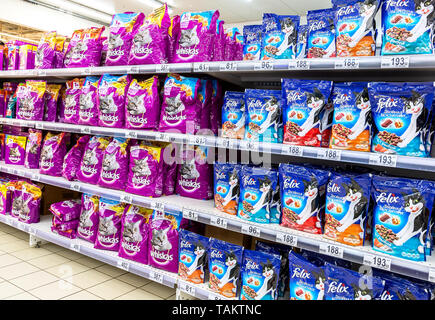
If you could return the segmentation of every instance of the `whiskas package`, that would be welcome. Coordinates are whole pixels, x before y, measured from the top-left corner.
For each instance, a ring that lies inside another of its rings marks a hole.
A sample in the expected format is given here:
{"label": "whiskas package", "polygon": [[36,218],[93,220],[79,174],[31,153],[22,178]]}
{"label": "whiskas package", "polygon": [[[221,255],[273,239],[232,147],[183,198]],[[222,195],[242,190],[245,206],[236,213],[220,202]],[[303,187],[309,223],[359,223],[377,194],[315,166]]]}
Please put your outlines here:
{"label": "whiskas package", "polygon": [[85,135],[79,138],[74,146],[69,150],[65,156],[63,161],[62,172],[62,176],[68,180],[68,181],[72,181],[76,178],[76,174],[80,167],[81,160],[83,156],[85,149],[90,137]]}
{"label": "whiskas package", "polygon": [[126,128],[135,129],[152,129],[154,130],[158,128],[160,112],[160,98],[158,88],[159,81],[157,76],[154,76],[144,81],[139,81],[134,78],[131,82],[127,92],[125,104],[125,112]]}
{"label": "whiskas package", "polygon": [[12,199],[11,215],[18,217],[19,221],[27,224],[38,223],[40,220],[40,207],[41,203],[42,193],[41,189],[37,186],[33,184],[23,181],[20,182],[20,187],[15,189],[13,192]]}
{"label": "whiskas package", "polygon": [[57,109],[59,97],[60,95],[61,85],[55,84],[47,84],[45,94],[45,107],[44,111],[43,120],[46,121],[55,122],[57,118]]}
{"label": "whiskas package", "polygon": [[283,226],[298,230],[315,234],[321,234],[322,217],[324,212],[323,201],[326,191],[326,187],[329,177],[329,172],[317,169],[281,163],[279,167],[279,177],[281,197],[282,212],[283,212],[281,224]]}
{"label": "whiskas package", "polygon": [[93,76],[86,77],[80,92],[79,103],[78,124],[94,126],[98,126],[98,117],[99,113],[98,104],[98,98],[97,94],[100,77]]}
{"label": "whiskas package", "polygon": [[344,83],[335,83],[333,88],[332,97],[334,108],[333,115],[332,134],[329,145],[330,149],[338,149],[370,152],[372,114],[370,101],[368,93],[367,83],[355,82],[346,82]]}
{"label": "whiskas package", "polygon": [[380,4],[380,0],[333,0],[332,3],[336,9],[334,18],[336,39],[337,53],[337,57],[362,56],[371,56],[375,55],[376,48],[375,37],[375,17]]}
{"label": "whiskas package", "polygon": [[150,209],[143,208],[130,204],[126,212],[122,217],[122,223],[121,242],[118,254],[121,257],[148,265],[148,256],[149,228],[153,211]]}
{"label": "whiskas package", "polygon": [[129,85],[131,81],[131,76],[129,75],[116,76],[114,75],[104,74],[101,78],[98,87],[98,98],[99,120],[99,125],[104,127],[121,128],[125,127],[125,101]]}
{"label": "whiskas package", "polygon": [[434,94],[433,82],[422,82],[420,83],[369,83],[368,88],[370,100],[372,107],[373,122],[375,127],[372,145],[372,152],[396,154],[410,156],[424,157],[426,154],[424,146],[424,135],[429,125],[429,116],[432,106]]}
{"label": "whiskas package", "polygon": [[178,272],[179,252],[179,233],[182,217],[181,213],[174,214],[162,213],[154,210],[150,227],[148,258],[149,265],[166,271],[176,273]]}
{"label": "whiskas package", "polygon": [[248,250],[244,250],[244,255],[241,274],[242,282],[240,297],[240,300],[277,300],[278,295],[277,288],[281,263],[280,256],[268,253]]}
{"label": "whiskas package", "polygon": [[434,198],[432,186],[423,181],[407,179],[375,176],[373,180],[373,197],[375,201],[375,206],[373,211],[374,219],[373,248],[374,250],[393,255],[405,259],[417,261],[425,261],[425,235],[428,229],[428,221],[430,221],[430,214],[433,204]]}
{"label": "whiskas package", "polygon": [[368,209],[370,199],[371,177],[369,174],[343,174],[333,172],[327,186],[325,216],[324,237],[336,241],[349,245],[356,246],[363,246],[365,238],[365,228]]}
{"label": "whiskas package", "polygon": [[328,101],[332,88],[332,81],[286,79],[282,79],[283,120],[284,126],[284,135],[283,144],[321,147],[322,139],[320,130],[321,114]]}
{"label": "whiskas package", "polygon": [[63,132],[56,134],[49,132],[45,136],[41,152],[39,167],[40,168],[39,172],[43,174],[54,176],[61,176],[62,174],[63,160],[65,156],[66,152],[66,147],[67,139],[69,139],[69,133]]}
{"label": "whiskas package", "polygon": [[169,41],[168,52],[168,62],[173,62],[174,57],[175,53],[175,49],[177,41],[180,31],[180,17],[179,15],[175,15],[171,17],[171,24],[168,30]]}
{"label": "whiskas package", "polygon": [[247,108],[246,117],[245,139],[255,141],[264,142],[281,143],[283,133],[281,113],[282,115],[282,106],[281,91],[276,90],[245,89],[245,107]]}
{"label": "whiskas package", "polygon": [[9,215],[9,213],[7,209],[8,194],[9,192],[7,186],[8,182],[4,181],[1,181],[0,184],[0,215]]}
{"label": "whiskas package", "polygon": [[42,37],[38,45],[35,58],[35,69],[50,69],[54,67],[55,51],[56,42],[56,38],[57,32],[46,32]]}
{"label": "whiskas package", "polygon": [[99,66],[100,60],[101,59],[102,45],[101,36],[104,31],[105,27],[99,28],[93,27],[86,29],[77,30],[73,33],[64,57],[64,65],[66,68],[83,67],[94,67]]}
{"label": "whiskas package", "polygon": [[24,165],[25,161],[25,154],[27,139],[28,138],[24,136],[6,135],[5,138],[5,163],[7,164],[20,165]]}
{"label": "whiskas package", "polygon": [[81,201],[76,199],[72,200],[67,200],[51,204],[49,208],[49,210],[53,215],[55,217],[60,221],[63,222],[67,222],[77,220],[80,216],[81,205]]}
{"label": "whiskas package", "polygon": [[212,238],[210,239],[209,256],[209,275],[210,273],[209,287],[212,291],[220,294],[228,298],[235,298],[238,294],[240,286],[240,273],[243,255],[243,247]]}
{"label": "whiskas package", "polygon": [[224,97],[224,103],[222,109],[222,137],[227,138],[239,139],[243,139],[245,134],[246,115],[245,100],[245,94],[241,92],[226,91]]}
{"label": "whiskas package", "polygon": [[237,215],[238,204],[240,192],[240,185],[239,176],[238,172],[241,170],[242,166],[237,164],[223,163],[215,162],[214,167],[214,195],[215,208],[223,212],[233,215]]}
{"label": "whiskas package", "polygon": [[127,182],[128,174],[128,163],[129,165],[128,147],[130,139],[121,138],[115,137],[107,146],[104,151],[101,172],[98,182],[100,186],[113,189],[124,190]]}
{"label": "whiskas package", "polygon": [[19,70],[30,70],[35,68],[35,56],[37,48],[37,46],[30,44],[20,45],[19,52],[20,57],[19,62]]}
{"label": "whiskas package", "polygon": [[222,123],[220,115],[222,114],[222,108],[223,100],[222,87],[219,81],[213,78],[212,83],[212,95],[210,113],[210,128],[216,137],[218,134],[218,130],[221,126]]}
{"label": "whiskas package", "polygon": [[277,188],[278,182],[278,175],[276,171],[267,169],[244,166],[239,173],[240,181],[240,195],[237,216],[245,220],[265,224],[270,224],[270,204],[273,190]]}
{"label": "whiskas package", "polygon": [[300,16],[283,16],[270,13],[265,13],[263,16],[263,20],[261,37],[262,41],[260,60],[281,59],[295,59],[297,39],[297,33],[300,20]]}
{"label": "whiskas package", "polygon": [[100,198],[99,207],[99,222],[97,236],[94,244],[94,248],[98,249],[102,249],[112,251],[117,251],[119,250],[121,234],[122,222],[121,224],[122,217],[125,213],[127,204],[116,201],[103,198]]}
{"label": "whiskas package", "polygon": [[76,231],[77,228],[79,224],[79,222],[78,220],[74,220],[66,222],[61,221],[61,220],[54,216],[52,218],[52,227],[56,228],[58,230],[63,232],[67,232],[68,230],[72,230]]}
{"label": "whiskas package", "polygon": [[104,154],[105,149],[109,144],[112,139],[107,137],[93,136],[87,144],[81,161],[79,170],[75,173],[78,180],[86,183],[97,184],[101,173]]}
{"label": "whiskas package", "polygon": [[80,97],[84,80],[85,79],[79,79],[77,78],[66,82],[66,95],[64,108],[63,113],[64,119],[63,117],[63,122],[73,124],[77,124],[79,119],[80,101]]}
{"label": "whiskas package", "polygon": [[47,87],[46,81],[36,80],[27,80],[26,82],[25,89],[18,97],[16,116],[17,119],[42,121],[44,112],[45,97],[46,85]]}
{"label": "whiskas package", "polygon": [[435,6],[433,1],[417,0],[412,1],[383,1],[382,6],[382,42],[381,55],[408,54],[433,54],[433,18]]}
{"label": "whiskas package", "polygon": [[330,58],[336,56],[335,27],[334,26],[334,9],[322,9],[320,10],[308,11],[307,17],[308,23],[307,53],[307,58]]}
{"label": "whiskas package", "polygon": [[81,209],[79,219],[79,224],[77,230],[77,236],[80,238],[95,244],[95,242],[97,235],[99,223],[99,197],[97,196],[83,193],[81,199]]}
{"label": "whiskas package", "polygon": [[383,291],[384,286],[384,282],[379,278],[367,275],[360,274],[360,273],[333,265],[329,263],[325,263],[325,273],[326,277],[325,294],[324,300],[378,300]]}
{"label": "whiskas package", "polygon": [[186,230],[181,229],[179,234],[180,238],[180,246],[179,263],[178,274],[180,278],[196,284],[205,283],[206,276],[208,273],[208,262],[209,240],[208,238]]}
{"label": "whiskas package", "polygon": [[142,23],[145,17],[143,13],[125,12],[127,13],[114,14],[111,24],[109,28],[110,34],[108,41],[108,49],[105,64],[107,66],[112,66],[127,65],[129,60],[129,54],[132,47],[132,43],[134,35]]}
{"label": "whiskas package", "polygon": [[299,25],[298,32],[297,44],[296,49],[296,54],[295,58],[298,59],[302,59],[306,58],[307,54],[307,43],[308,25]]}
{"label": "whiskas package", "polygon": [[243,60],[260,60],[262,39],[262,25],[246,25],[243,29],[244,44],[243,51]]}
{"label": "whiskas package", "polygon": [[42,141],[42,132],[41,130],[31,129],[31,127],[28,131],[28,138],[26,146],[25,160],[24,165],[27,168],[31,169],[35,169],[39,167],[40,151],[41,151]]}
{"label": "whiskas package", "polygon": [[212,92],[213,90],[212,85],[212,81],[209,79],[201,79],[201,87],[198,93],[198,99],[201,105],[199,124],[200,129],[206,131],[208,135],[210,127],[210,116],[212,104]]}

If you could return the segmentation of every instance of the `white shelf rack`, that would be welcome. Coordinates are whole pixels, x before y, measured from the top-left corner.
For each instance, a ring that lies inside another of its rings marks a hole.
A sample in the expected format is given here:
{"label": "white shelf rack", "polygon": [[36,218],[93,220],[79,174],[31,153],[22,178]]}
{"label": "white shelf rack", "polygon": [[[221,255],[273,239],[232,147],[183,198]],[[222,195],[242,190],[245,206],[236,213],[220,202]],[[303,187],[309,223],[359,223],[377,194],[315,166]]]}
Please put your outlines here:
{"label": "white shelf rack", "polygon": [[361,247],[354,247],[345,245],[325,239],[320,235],[313,235],[275,225],[264,225],[245,221],[237,217],[222,213],[214,208],[213,200],[207,201],[196,200],[175,195],[158,198],[148,198],[134,195],[121,191],[112,190],[85,183],[68,181],[63,178],[38,174],[38,170],[27,169],[19,166],[6,165],[0,161],[0,171],[31,179],[39,182],[81,192],[94,194],[111,199],[168,212],[181,212],[185,218],[263,239],[281,243],[319,253],[329,255],[350,261],[428,281],[435,282],[435,256],[429,257],[427,262],[416,262],[376,252],[368,245]]}

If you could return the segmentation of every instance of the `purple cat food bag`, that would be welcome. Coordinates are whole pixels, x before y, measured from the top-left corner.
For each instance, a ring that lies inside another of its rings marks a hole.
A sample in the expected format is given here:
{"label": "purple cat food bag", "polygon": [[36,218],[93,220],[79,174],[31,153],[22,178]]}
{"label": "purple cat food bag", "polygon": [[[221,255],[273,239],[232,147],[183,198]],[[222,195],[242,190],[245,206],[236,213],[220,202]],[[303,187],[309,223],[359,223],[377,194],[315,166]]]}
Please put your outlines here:
{"label": "purple cat food bag", "polygon": [[200,118],[200,122],[199,123],[200,129],[210,129],[210,118],[212,98],[213,91],[212,84],[212,80],[208,80],[202,79],[201,82],[201,89],[200,89],[198,94],[198,98],[201,104]]}
{"label": "purple cat food bag", "polygon": [[162,213],[154,210],[150,227],[149,244],[149,249],[148,262],[150,266],[165,270],[170,272],[177,273],[178,269],[179,228],[182,217],[181,213],[174,214]]}
{"label": "purple cat food bag", "polygon": [[7,62],[7,70],[18,70],[19,64],[19,46],[11,43],[12,44],[7,44],[8,51]]}
{"label": "purple cat food bag", "polygon": [[11,215],[18,218],[19,221],[27,224],[36,223],[40,222],[40,205],[42,194],[41,189],[37,186],[27,182],[20,181],[19,186],[13,191],[12,200]]}
{"label": "purple cat food bag", "polygon": [[210,128],[214,134],[215,136],[216,134],[217,137],[219,128],[221,128],[221,119],[220,115],[223,113],[221,111],[223,102],[222,89],[220,82],[217,80],[213,79],[212,82],[212,93],[210,113]]}
{"label": "purple cat food bag", "polygon": [[99,178],[98,185],[109,188],[113,189],[124,190],[127,182],[129,167],[128,168],[129,162],[128,148],[130,139],[120,138],[115,137],[108,145],[105,149],[103,159],[101,173]]}
{"label": "purple cat food bag", "polygon": [[[178,166],[175,160],[176,152],[176,147],[172,144],[168,144],[164,151],[163,177],[165,177],[165,183],[163,183],[163,195],[170,195],[175,194],[175,186],[177,175],[177,170]],[[170,159],[174,159],[171,164]]]}
{"label": "purple cat food bag", "polygon": [[102,46],[101,39],[101,35],[106,27],[97,28],[92,26],[91,28],[82,30],[78,30],[74,32],[69,43],[68,48],[65,54],[64,59],[64,65],[66,68],[83,67],[94,67],[99,66],[100,61],[101,57]]}
{"label": "purple cat food bag", "polygon": [[172,63],[174,59],[176,43],[180,32],[180,16],[178,15],[174,15],[176,16],[171,17],[171,25],[168,30],[169,41],[168,45],[168,62]]}
{"label": "purple cat food bag", "polygon": [[213,51],[214,39],[216,32],[216,22],[219,16],[219,11],[208,11],[196,13],[187,12],[182,14],[180,22],[180,33],[177,39],[175,50],[174,62],[177,63],[200,62],[205,61],[212,61],[213,57]]}
{"label": "purple cat food bag", "polygon": [[28,138],[24,136],[6,135],[5,140],[5,164],[24,165],[25,159],[25,154],[27,139]]}
{"label": "purple cat food bag", "polygon": [[47,84],[46,90],[45,93],[45,109],[43,117],[43,120],[46,121],[55,122],[57,118],[57,109],[60,92],[62,86],[57,84]]}
{"label": "purple cat food bag", "polygon": [[219,19],[217,21],[216,35],[214,47],[213,57],[213,61],[224,61],[225,40],[224,37],[225,33],[224,30],[224,21]]}
{"label": "purple cat food bag", "polygon": [[213,169],[211,165],[207,163],[208,148],[195,145],[194,149],[190,149],[184,150],[182,154],[183,164],[179,164],[176,186],[176,194],[183,196],[198,199],[207,200],[213,198],[213,193],[211,185],[212,175]]}
{"label": "purple cat food bag", "polygon": [[151,144],[145,141],[141,141],[138,145],[131,146],[130,151],[130,155],[129,172],[127,186],[125,190],[126,192],[148,197],[159,197],[162,195],[163,183],[163,179],[162,175],[163,169],[163,151],[162,147],[154,144]]}
{"label": "purple cat food bag", "polygon": [[128,65],[149,64],[163,64],[168,62],[167,53],[169,45],[168,34],[168,28],[172,25],[168,11],[168,7],[165,3],[163,6],[156,9],[149,15],[143,21],[140,26],[136,31],[134,35],[128,61]]}
{"label": "purple cat food bag", "polygon": [[121,257],[145,264],[148,264],[148,253],[149,231],[150,223],[153,212],[153,210],[133,205],[129,205],[127,210],[122,219],[122,224],[121,243],[118,254]]}
{"label": "purple cat food bag", "polygon": [[83,86],[81,90],[79,101],[79,115],[78,124],[93,126],[98,126],[98,85],[100,78],[96,76],[88,76],[85,80]]}
{"label": "purple cat food bag", "polygon": [[79,138],[77,142],[64,157],[62,169],[62,176],[69,181],[73,181],[76,177],[77,171],[79,170],[81,161],[87,144],[89,142],[90,136],[85,135]]}
{"label": "purple cat food bag", "polygon": [[58,108],[57,121],[62,122],[64,121],[64,113],[66,101],[66,87],[64,86],[62,86],[59,94],[60,98],[58,100]]}
{"label": "purple cat food bag", "polygon": [[45,137],[43,145],[41,150],[41,154],[39,166],[40,170],[38,171],[42,174],[45,174],[53,176],[62,176],[62,168],[63,160],[65,156],[66,152],[66,147],[67,139],[69,139],[69,133],[62,132],[62,133],[55,134],[48,132]]}
{"label": "purple cat food bag", "polygon": [[37,48],[37,46],[30,44],[24,44],[26,45],[21,45],[19,51],[20,59],[19,70],[30,70],[35,68],[35,56]]}
{"label": "purple cat food bag", "polygon": [[198,97],[198,93],[201,83],[199,79],[195,78],[189,78],[175,74],[170,74],[167,78],[164,85],[164,90],[163,101],[161,109],[159,128],[159,132],[171,131],[187,134],[185,133],[195,134],[199,128],[199,122],[201,107]]}
{"label": "purple cat food bag", "polygon": [[66,123],[77,124],[79,119],[80,101],[80,97],[84,79],[77,78],[66,82],[66,92],[65,103],[63,113],[63,122]]}
{"label": "purple cat food bag", "polygon": [[105,64],[107,66],[112,66],[127,65],[128,63],[129,55],[132,44],[133,36],[143,21],[145,17],[143,13],[137,13],[127,12],[114,15],[109,29],[110,31],[110,35],[108,41],[108,49]]}
{"label": "purple cat food bag", "polygon": [[101,78],[98,87],[98,98],[99,120],[99,126],[118,128],[124,128],[125,120],[125,104],[126,96],[131,79],[130,75],[115,76],[115,75],[104,74]]}
{"label": "purple cat food bag", "polygon": [[39,167],[40,152],[42,143],[42,132],[41,130],[31,129],[31,127],[28,131],[28,138],[26,146],[25,159],[24,166],[27,168],[31,169],[35,169]]}
{"label": "purple cat food bag", "polygon": [[5,90],[1,89],[0,90],[0,117],[5,117],[6,113],[6,107],[7,105],[6,100],[6,96],[7,94]]}
{"label": "purple cat food bag", "polygon": [[144,81],[140,81],[133,79],[128,89],[125,105],[126,105],[125,110],[126,128],[133,129],[155,129],[158,127],[160,111],[160,99],[158,91],[158,86],[159,80],[157,76],[154,76]]}
{"label": "purple cat food bag", "polygon": [[57,230],[65,232],[69,230],[72,230],[76,231],[79,224],[79,220],[73,220],[66,222],[64,222],[59,219],[55,216],[53,216],[52,219],[52,226],[56,228]]}
{"label": "purple cat food bag", "polygon": [[59,221],[63,222],[67,222],[76,220],[80,217],[81,207],[81,199],[73,199],[71,200],[67,200],[51,204],[49,210]]}
{"label": "purple cat food bag", "polygon": [[55,54],[56,38],[57,33],[54,31],[52,32],[48,32],[43,35],[38,45],[35,58],[35,69],[50,69],[54,67]]}
{"label": "purple cat food bag", "polygon": [[94,248],[98,249],[102,249],[112,251],[119,251],[122,223],[121,223],[123,214],[125,214],[127,204],[112,200],[100,198],[99,207],[99,223],[98,227],[97,236],[94,244]]}
{"label": "purple cat food bag", "polygon": [[101,173],[103,158],[105,149],[109,144],[112,139],[108,137],[94,136],[89,141],[86,147],[81,161],[79,170],[75,173],[78,180],[86,183],[97,184]]}
{"label": "purple cat food bag", "polygon": [[17,119],[42,121],[43,119],[45,101],[46,81],[36,80],[27,80],[26,82],[25,89],[20,90],[19,95],[17,93],[17,106],[16,117]]}
{"label": "purple cat food bag", "polygon": [[77,233],[78,237],[90,242],[94,244],[97,236],[99,221],[99,197],[95,195],[86,194],[82,194],[81,203],[81,211],[79,221],[79,225],[77,229]]}
{"label": "purple cat food bag", "polygon": [[6,215],[8,214],[7,210],[8,192],[7,185],[9,183],[5,181],[1,181],[0,184],[0,215]]}

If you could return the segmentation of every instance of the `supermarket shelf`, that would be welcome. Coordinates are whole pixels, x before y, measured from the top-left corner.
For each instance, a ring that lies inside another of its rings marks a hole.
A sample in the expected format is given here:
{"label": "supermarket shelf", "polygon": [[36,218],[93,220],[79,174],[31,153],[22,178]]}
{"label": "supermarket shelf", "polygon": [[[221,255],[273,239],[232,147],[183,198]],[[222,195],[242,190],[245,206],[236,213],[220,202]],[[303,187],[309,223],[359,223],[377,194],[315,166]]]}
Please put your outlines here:
{"label": "supermarket shelf", "polygon": [[428,262],[415,262],[376,252],[368,245],[361,247],[354,247],[340,244],[325,239],[320,235],[313,235],[275,225],[264,225],[245,221],[237,217],[222,213],[214,208],[213,200],[207,201],[197,200],[174,195],[155,199],[128,194],[126,192],[107,189],[92,185],[78,182],[70,182],[62,178],[38,174],[38,171],[15,166],[7,165],[1,162],[0,171],[32,179],[44,183],[80,192],[90,193],[116,200],[168,212],[182,212],[184,218],[202,223],[264,239],[308,250],[313,252],[330,255],[350,261],[428,281],[435,282],[435,256],[430,257]]}
{"label": "supermarket shelf", "polygon": [[165,133],[150,131],[88,126],[53,122],[37,121],[30,121],[4,118],[0,118],[0,124],[26,127],[38,129],[96,135],[103,135],[115,137],[121,137],[177,143],[248,151],[261,152],[284,156],[317,159],[324,161],[335,161],[351,163],[355,164],[377,166],[387,168],[394,168],[435,173],[435,158],[424,158],[404,156],[342,150],[335,150],[324,148],[293,146],[277,143],[263,143],[201,135],[195,135],[175,133]]}

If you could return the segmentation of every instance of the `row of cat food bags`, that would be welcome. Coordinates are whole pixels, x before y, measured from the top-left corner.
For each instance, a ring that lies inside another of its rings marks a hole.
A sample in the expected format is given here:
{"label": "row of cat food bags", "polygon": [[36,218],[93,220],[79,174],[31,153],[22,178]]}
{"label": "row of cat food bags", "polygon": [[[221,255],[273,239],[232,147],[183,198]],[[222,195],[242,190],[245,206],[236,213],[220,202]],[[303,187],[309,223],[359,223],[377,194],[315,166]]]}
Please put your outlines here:
{"label": "row of cat food bags", "polygon": [[247,89],[243,92],[225,91],[222,112],[222,137],[305,146],[310,146],[346,150],[364,151],[422,157],[428,157],[431,151],[435,128],[435,113],[432,107],[434,95],[434,86],[432,82],[411,83],[361,82],[337,82],[318,80],[282,79],[282,90],[269,90]]}
{"label": "row of cat food bags", "polygon": [[21,70],[34,69],[35,65],[37,46],[33,44],[24,42],[22,41],[14,40],[8,42],[4,45],[0,45],[0,70]]}
{"label": "row of cat food bags", "polygon": [[[435,6],[435,2],[431,0],[399,1],[380,0],[332,0],[333,8],[308,11],[306,25],[301,25],[299,16],[287,15],[280,15],[264,13],[262,25],[245,25],[243,29],[244,48],[243,53],[243,60],[291,59],[296,58],[320,58],[362,56],[374,56],[376,52],[376,38],[379,32],[382,40],[381,55],[408,54],[432,54],[434,48],[432,40],[433,36],[433,18]],[[382,7],[381,27],[376,30],[375,17],[380,7]]]}
{"label": "row of cat food bags", "polygon": [[432,213],[434,208],[435,183],[431,181],[390,177],[361,172],[357,169],[353,172],[320,168],[308,165],[302,166],[287,164],[280,164],[278,169],[268,169],[247,165],[216,163],[214,179],[215,207],[219,210],[245,220],[263,224],[276,224],[293,229],[314,234],[322,234],[325,238],[353,246],[363,246],[366,238],[372,238],[372,246],[374,250],[406,259],[417,261],[425,261],[427,256],[431,254],[433,243],[432,229],[433,223]]}
{"label": "row of cat food bags", "polygon": [[174,74],[169,74],[159,92],[159,78],[155,76],[145,80],[132,79],[130,75],[117,76],[105,74],[100,77],[91,76],[84,78],[67,81],[65,88],[59,84],[48,84],[42,80],[28,80],[17,85],[14,96],[10,96],[10,90],[0,91],[0,113],[7,118],[14,118],[26,120],[49,121],[57,121],[65,123],[107,127],[167,131],[171,130],[180,133],[195,133],[200,130],[204,130],[206,134],[217,134],[220,119],[219,112],[222,102],[222,89],[218,80],[208,79],[189,78]]}

